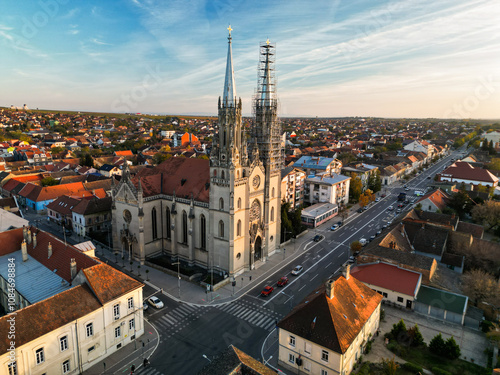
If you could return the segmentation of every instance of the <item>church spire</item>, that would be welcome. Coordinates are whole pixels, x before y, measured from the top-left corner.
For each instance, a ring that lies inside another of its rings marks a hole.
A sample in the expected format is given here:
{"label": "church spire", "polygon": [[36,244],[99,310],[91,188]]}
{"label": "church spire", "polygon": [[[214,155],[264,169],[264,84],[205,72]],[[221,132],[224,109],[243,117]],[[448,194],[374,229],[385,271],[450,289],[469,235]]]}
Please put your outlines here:
{"label": "church spire", "polygon": [[232,59],[232,42],[231,44],[232,39],[231,34],[232,29],[230,25],[228,28],[229,33],[228,40],[228,49],[226,69],[223,96],[223,104],[227,106],[236,105],[235,100],[236,102],[236,91],[234,75],[234,71]]}
{"label": "church spire", "polygon": [[267,38],[265,49],[266,48],[264,64],[264,73],[262,78],[261,97],[261,104],[268,106],[272,103],[270,101],[272,98],[273,88],[271,78],[271,66],[272,61],[270,59],[270,42]]}

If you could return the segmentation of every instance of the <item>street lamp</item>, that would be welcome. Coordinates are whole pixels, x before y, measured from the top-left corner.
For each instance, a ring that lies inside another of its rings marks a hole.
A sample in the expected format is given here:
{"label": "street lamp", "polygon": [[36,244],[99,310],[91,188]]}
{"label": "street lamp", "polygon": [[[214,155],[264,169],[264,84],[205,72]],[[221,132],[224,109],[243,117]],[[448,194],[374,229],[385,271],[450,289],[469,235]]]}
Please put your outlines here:
{"label": "street lamp", "polygon": [[263,364],[266,365],[267,365],[267,363],[273,358],[272,354],[268,359],[263,361]]}
{"label": "street lamp", "polygon": [[178,286],[179,300],[181,297],[180,280],[181,280],[180,275],[180,261],[176,261],[178,262],[172,263],[172,265],[177,265],[178,271]]}
{"label": "street lamp", "polygon": [[202,357],[209,361],[211,364],[212,360],[209,359],[207,355],[203,354]]}

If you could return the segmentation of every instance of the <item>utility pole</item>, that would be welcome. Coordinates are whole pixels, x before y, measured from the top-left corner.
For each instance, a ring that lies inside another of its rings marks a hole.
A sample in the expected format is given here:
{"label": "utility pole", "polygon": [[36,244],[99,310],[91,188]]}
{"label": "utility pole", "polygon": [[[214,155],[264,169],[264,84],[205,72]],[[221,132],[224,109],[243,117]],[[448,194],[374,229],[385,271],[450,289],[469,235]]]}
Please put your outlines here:
{"label": "utility pole", "polygon": [[174,263],[171,264],[173,265],[177,265],[178,271],[178,289],[179,299],[181,298],[181,294],[180,279],[181,281],[180,274],[180,261],[178,258],[178,261]]}

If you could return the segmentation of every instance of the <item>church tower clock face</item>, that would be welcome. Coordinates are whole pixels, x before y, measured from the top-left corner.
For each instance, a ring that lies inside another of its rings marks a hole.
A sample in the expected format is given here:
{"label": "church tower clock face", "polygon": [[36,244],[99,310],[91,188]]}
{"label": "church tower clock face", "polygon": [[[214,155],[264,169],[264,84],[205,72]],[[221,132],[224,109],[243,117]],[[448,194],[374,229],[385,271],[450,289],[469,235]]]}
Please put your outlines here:
{"label": "church tower clock face", "polygon": [[260,177],[261,176],[257,175],[253,178],[253,179],[252,183],[255,190],[256,189],[260,186]]}
{"label": "church tower clock face", "polygon": [[260,219],[261,213],[261,208],[260,203],[257,199],[253,201],[253,202],[250,209],[250,221],[256,221]]}

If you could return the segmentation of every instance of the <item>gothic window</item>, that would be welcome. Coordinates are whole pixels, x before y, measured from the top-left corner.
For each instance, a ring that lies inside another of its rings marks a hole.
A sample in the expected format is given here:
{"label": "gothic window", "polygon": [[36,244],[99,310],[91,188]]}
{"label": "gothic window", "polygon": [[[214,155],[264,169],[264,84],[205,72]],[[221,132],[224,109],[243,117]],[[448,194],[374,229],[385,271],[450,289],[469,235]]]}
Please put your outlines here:
{"label": "gothic window", "polygon": [[238,180],[240,177],[240,173],[241,172],[237,171],[237,176]]}
{"label": "gothic window", "polygon": [[219,237],[224,237],[224,223],[221,219],[221,221],[219,221]]}
{"label": "gothic window", "polygon": [[202,214],[200,217],[200,230],[201,242],[201,246],[200,244],[201,249],[206,249],[206,219],[204,215]]}
{"label": "gothic window", "polygon": [[156,209],[154,206],[151,212],[152,226],[152,239],[155,240],[157,239],[157,220]]}
{"label": "gothic window", "polygon": [[225,179],[225,175],[224,171],[221,171],[221,178],[224,179]]}
{"label": "gothic window", "polygon": [[252,204],[250,210],[250,221],[255,221],[260,219],[261,213],[261,209],[260,202],[256,199],[255,199]]}
{"label": "gothic window", "polygon": [[241,236],[241,220],[238,220],[237,227],[237,235],[238,237]]}
{"label": "gothic window", "polygon": [[129,210],[128,211],[127,209],[123,211],[123,217],[126,223],[129,224],[130,224],[132,217],[132,216]]}
{"label": "gothic window", "polygon": [[272,196],[274,199],[275,195],[275,189],[273,186],[272,191]]}
{"label": "gothic window", "polygon": [[270,221],[273,222],[274,222],[274,207],[272,207],[271,210],[271,217]]}
{"label": "gothic window", "polygon": [[222,210],[224,209],[224,199],[222,198],[220,198],[219,203],[219,209]]}
{"label": "gothic window", "polygon": [[166,209],[166,225],[167,229],[166,233],[167,239],[171,239],[171,221],[170,210],[168,206]]}
{"label": "gothic window", "polygon": [[217,171],[215,168],[213,172],[214,177],[218,176],[217,175]]}
{"label": "gothic window", "polygon": [[183,211],[182,218],[182,229],[183,241],[181,241],[185,244],[187,244],[188,240],[188,228],[187,215],[186,211]]}
{"label": "gothic window", "polygon": [[241,198],[238,198],[237,207],[239,210],[241,207]]}
{"label": "gothic window", "polygon": [[226,146],[226,133],[224,130],[223,134],[223,138],[224,140],[223,145]]}

